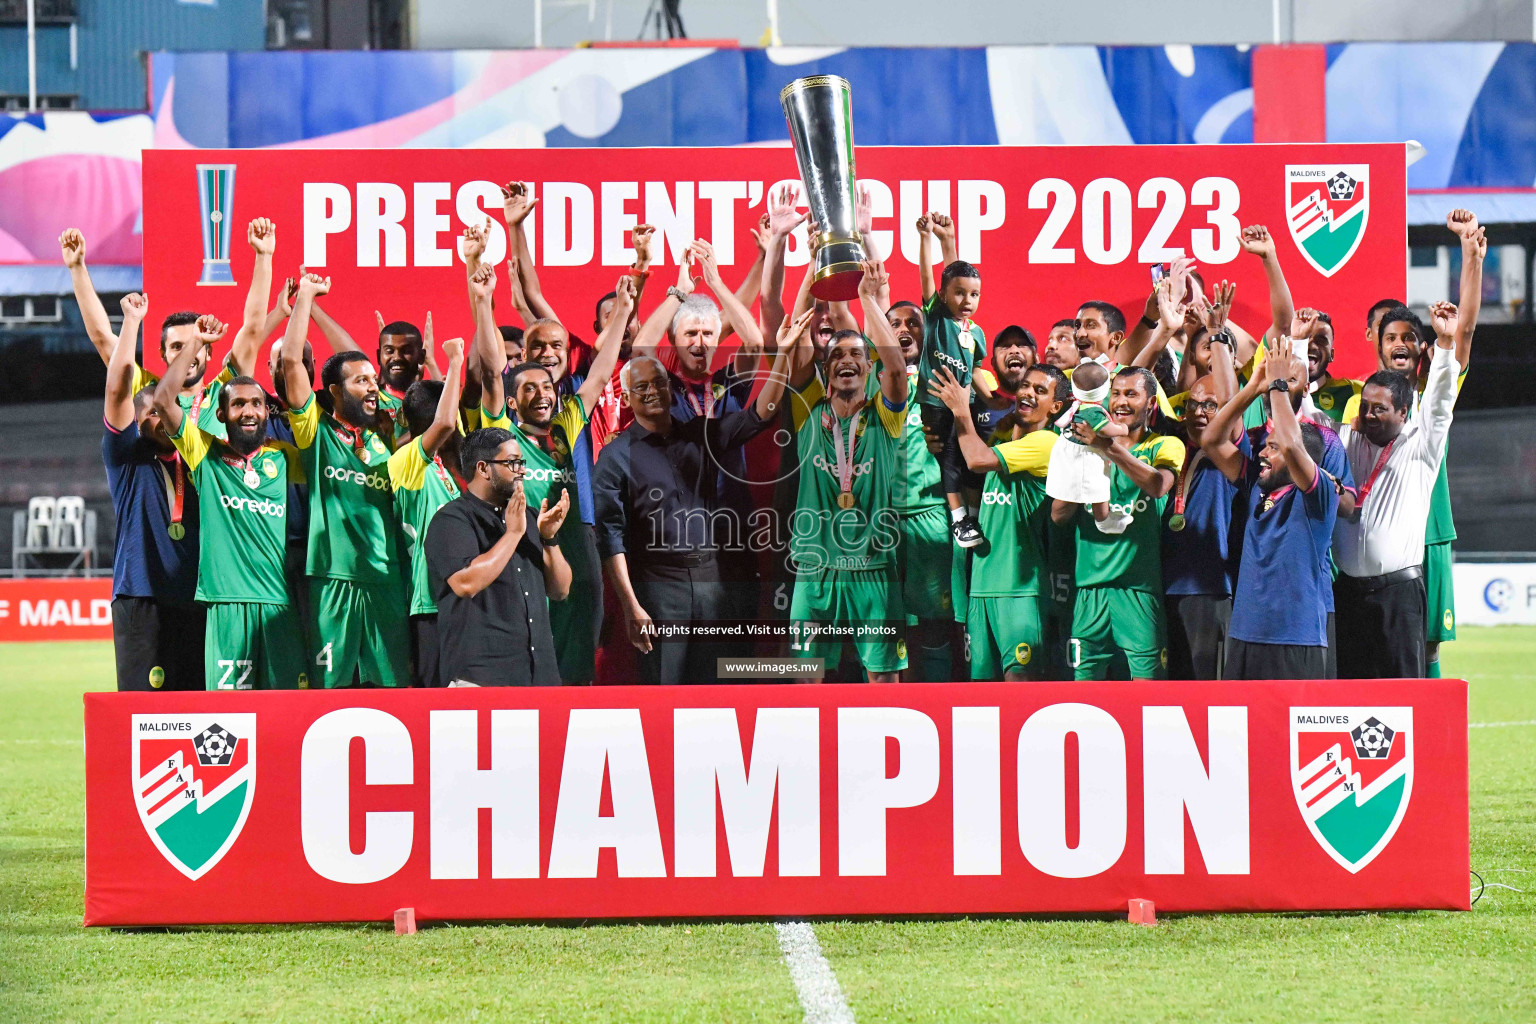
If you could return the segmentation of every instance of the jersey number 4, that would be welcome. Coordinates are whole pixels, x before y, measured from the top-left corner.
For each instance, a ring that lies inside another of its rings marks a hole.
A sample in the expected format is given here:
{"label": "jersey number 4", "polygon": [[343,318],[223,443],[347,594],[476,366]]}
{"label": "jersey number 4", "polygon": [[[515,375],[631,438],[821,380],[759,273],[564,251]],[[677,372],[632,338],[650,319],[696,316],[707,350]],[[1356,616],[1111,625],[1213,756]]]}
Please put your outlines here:
{"label": "jersey number 4", "polygon": [[329,671],[333,666],[332,643],[328,641],[317,654],[315,658],[315,663],[317,667],[322,667]]}

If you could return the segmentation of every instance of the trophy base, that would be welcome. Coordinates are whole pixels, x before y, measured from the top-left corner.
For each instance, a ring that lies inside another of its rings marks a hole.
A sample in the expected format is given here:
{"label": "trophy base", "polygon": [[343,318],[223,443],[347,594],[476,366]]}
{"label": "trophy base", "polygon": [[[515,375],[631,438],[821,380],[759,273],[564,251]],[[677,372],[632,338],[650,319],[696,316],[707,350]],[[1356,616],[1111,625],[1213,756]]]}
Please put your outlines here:
{"label": "trophy base", "polygon": [[859,286],[863,273],[861,262],[866,258],[862,245],[856,241],[836,241],[824,245],[817,251],[817,267],[810,290],[815,298],[825,301],[851,301],[857,298]]}
{"label": "trophy base", "polygon": [[236,283],[233,276],[231,264],[229,260],[205,260],[202,275],[197,283],[201,286],[232,286]]}

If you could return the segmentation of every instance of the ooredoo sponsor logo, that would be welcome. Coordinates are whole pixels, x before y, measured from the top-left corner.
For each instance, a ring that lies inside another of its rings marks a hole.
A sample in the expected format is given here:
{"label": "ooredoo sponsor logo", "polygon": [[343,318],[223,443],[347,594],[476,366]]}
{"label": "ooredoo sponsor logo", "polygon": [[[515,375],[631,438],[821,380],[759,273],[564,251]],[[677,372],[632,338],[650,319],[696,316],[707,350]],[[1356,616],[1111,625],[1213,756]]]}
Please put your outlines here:
{"label": "ooredoo sponsor logo", "polygon": [[360,471],[337,466],[327,466],[324,471],[325,477],[342,482],[350,483],[379,490],[387,490],[389,486],[387,479],[381,474],[377,475],[364,473]]}
{"label": "ooredoo sponsor logo", "polygon": [[261,499],[256,499],[242,496],[220,495],[220,502],[223,507],[236,511],[241,511],[275,517],[281,517],[285,515],[286,507],[284,503]]}

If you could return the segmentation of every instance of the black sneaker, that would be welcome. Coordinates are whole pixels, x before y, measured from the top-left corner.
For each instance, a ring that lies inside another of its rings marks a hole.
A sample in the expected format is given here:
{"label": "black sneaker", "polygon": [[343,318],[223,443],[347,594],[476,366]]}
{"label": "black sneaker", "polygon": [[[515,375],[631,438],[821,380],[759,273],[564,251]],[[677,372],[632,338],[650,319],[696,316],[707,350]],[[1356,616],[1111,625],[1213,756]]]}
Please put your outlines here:
{"label": "black sneaker", "polygon": [[973,548],[984,542],[985,538],[974,515],[967,514],[958,521],[952,520],[951,525],[952,534],[956,543],[962,548]]}

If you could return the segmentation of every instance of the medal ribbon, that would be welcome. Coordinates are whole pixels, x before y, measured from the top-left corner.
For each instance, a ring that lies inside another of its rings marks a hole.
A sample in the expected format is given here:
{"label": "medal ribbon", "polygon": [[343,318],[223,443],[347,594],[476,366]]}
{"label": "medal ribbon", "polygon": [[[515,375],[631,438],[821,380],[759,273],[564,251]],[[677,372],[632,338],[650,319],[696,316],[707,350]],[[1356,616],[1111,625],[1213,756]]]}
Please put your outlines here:
{"label": "medal ribbon", "polygon": [[1288,484],[1265,496],[1259,508],[1255,513],[1256,517],[1274,506],[1286,493],[1294,488],[1294,484]]}
{"label": "medal ribbon", "polygon": [[350,428],[338,421],[334,422],[333,428],[339,436],[347,442],[353,449],[356,456],[361,460],[365,445],[364,437],[365,429],[361,427],[355,428]]}
{"label": "medal ribbon", "polygon": [[1192,456],[1188,454],[1176,482],[1174,504],[1174,514],[1182,515],[1185,509],[1188,489],[1192,481],[1194,473],[1202,458],[1206,457],[1203,449],[1195,448]]}
{"label": "medal ribbon", "polygon": [[712,384],[706,381],[703,391],[703,398],[702,405],[699,398],[685,381],[684,395],[690,406],[696,414],[708,418],[713,418],[714,398],[715,398]]}
{"label": "medal ribbon", "polygon": [[862,406],[853,416],[850,422],[849,441],[845,452],[840,424],[835,414],[829,418],[834,444],[834,450],[841,492],[851,494],[853,477],[854,459],[854,450],[862,430],[862,422],[864,409]]}
{"label": "medal ribbon", "polygon": [[183,520],[185,492],[185,464],[178,454],[163,460],[170,463],[171,467],[170,473],[172,477],[170,520],[172,525],[180,525]]}
{"label": "medal ribbon", "polygon": [[1387,461],[1396,442],[1396,437],[1381,452],[1369,476],[1362,487],[1357,491],[1357,507],[1362,506]]}

